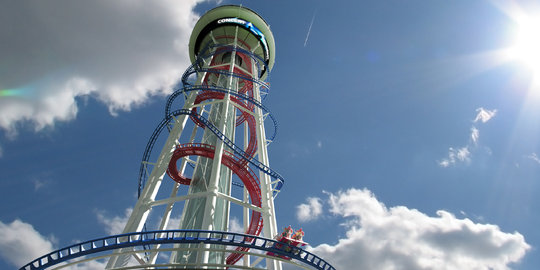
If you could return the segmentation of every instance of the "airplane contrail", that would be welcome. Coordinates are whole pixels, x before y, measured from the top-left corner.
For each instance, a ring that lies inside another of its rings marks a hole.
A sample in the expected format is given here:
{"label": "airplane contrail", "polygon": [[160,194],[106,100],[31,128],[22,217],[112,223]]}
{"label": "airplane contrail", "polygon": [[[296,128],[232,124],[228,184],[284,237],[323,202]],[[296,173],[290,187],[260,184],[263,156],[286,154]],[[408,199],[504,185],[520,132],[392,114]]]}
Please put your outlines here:
{"label": "airplane contrail", "polygon": [[306,37],[304,44],[304,47],[306,47],[309,36],[311,31],[312,25],[313,25],[316,14],[316,12],[314,12],[311,22],[309,26],[309,27]]}

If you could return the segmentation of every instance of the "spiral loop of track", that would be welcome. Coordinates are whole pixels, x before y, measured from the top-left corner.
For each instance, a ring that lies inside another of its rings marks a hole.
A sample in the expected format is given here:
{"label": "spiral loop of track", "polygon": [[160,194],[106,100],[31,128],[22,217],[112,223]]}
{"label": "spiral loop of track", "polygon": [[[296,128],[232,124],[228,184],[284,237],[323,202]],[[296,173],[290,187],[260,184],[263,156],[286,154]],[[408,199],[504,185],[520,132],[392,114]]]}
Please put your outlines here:
{"label": "spiral loop of track", "polygon": [[[272,183],[272,190],[275,198],[283,185],[284,181],[282,176],[258,160],[254,158],[257,148],[257,144],[266,142],[257,142],[256,131],[256,120],[252,113],[257,107],[271,118],[275,130],[268,141],[272,141],[275,137],[277,130],[277,121],[264,105],[253,96],[253,88],[256,84],[263,92],[268,90],[268,83],[247,74],[239,68],[233,68],[232,72],[227,65],[216,68],[202,68],[202,59],[226,52],[234,52],[244,59],[250,58],[258,64],[257,70],[261,70],[260,66],[264,61],[249,51],[236,47],[218,44],[210,46],[197,59],[184,73],[182,77],[182,87],[172,93],[167,100],[164,118],[155,129],[147,144],[139,173],[139,185],[138,192],[140,196],[146,180],[146,168],[156,140],[165,128],[174,124],[175,116],[186,115],[199,127],[209,130],[228,147],[222,157],[222,163],[242,180],[243,186],[247,189],[252,205],[261,207],[261,195],[260,182],[256,174],[252,172],[250,165],[275,179]],[[236,125],[246,124],[249,131],[248,146],[244,149],[236,144],[206,118],[197,112],[196,105],[209,100],[222,100],[226,97],[230,97],[231,102],[242,109],[236,120]],[[178,171],[176,161],[189,156],[198,156],[213,159],[215,154],[215,148],[210,145],[193,143],[176,145],[166,173],[177,183],[187,185],[191,184],[191,179]],[[202,85],[197,85],[191,77],[196,74],[205,74],[207,79],[210,73],[218,76],[235,77],[243,82],[243,87],[237,90],[210,85],[204,79]],[[258,236],[262,230],[262,217],[260,212],[252,210],[251,220],[244,234]],[[186,97],[195,90],[197,94],[194,104],[186,108],[172,111],[173,104],[180,95]],[[228,265],[233,265],[242,258],[243,253],[233,253],[226,258]],[[250,249],[245,247],[237,247],[237,251],[244,252]],[[246,241],[252,240],[246,237]]]}

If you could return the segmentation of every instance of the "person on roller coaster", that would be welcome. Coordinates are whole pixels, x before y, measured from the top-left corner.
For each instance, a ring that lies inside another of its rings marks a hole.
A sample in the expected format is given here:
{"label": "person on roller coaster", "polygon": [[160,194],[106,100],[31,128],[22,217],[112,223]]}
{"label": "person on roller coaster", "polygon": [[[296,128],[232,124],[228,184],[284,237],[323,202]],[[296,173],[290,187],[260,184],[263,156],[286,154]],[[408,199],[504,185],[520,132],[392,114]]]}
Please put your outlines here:
{"label": "person on roller coaster", "polygon": [[304,233],[301,228],[299,230],[295,232],[292,236],[292,239],[299,241],[302,241],[302,239],[304,235]]}
{"label": "person on roller coaster", "polygon": [[[274,243],[272,247],[283,251],[297,255],[301,251],[297,250],[293,251],[293,248],[290,246],[301,248],[307,244],[301,240],[303,239],[304,233],[301,228],[298,231],[294,232],[290,225],[289,226],[285,228],[281,234],[277,235],[276,239],[279,243]],[[276,254],[272,252],[268,252],[267,254],[272,256],[276,256],[287,260],[291,260],[291,257]]]}

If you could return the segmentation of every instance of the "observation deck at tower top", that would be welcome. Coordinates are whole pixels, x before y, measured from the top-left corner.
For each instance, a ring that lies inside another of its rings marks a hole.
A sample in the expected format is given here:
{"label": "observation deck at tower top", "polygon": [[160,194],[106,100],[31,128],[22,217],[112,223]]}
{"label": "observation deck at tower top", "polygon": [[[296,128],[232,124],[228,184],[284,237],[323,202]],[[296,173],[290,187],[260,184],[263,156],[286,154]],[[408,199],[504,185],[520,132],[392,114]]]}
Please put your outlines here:
{"label": "observation deck at tower top", "polygon": [[[198,53],[217,36],[235,36],[242,37],[241,42],[245,43],[250,47],[243,49],[248,49],[265,61],[268,70],[263,70],[262,75],[260,79],[264,80],[274,65],[275,57],[275,43],[274,38],[269,26],[263,18],[252,10],[241,6],[231,5],[225,5],[213,9],[204,14],[195,25],[190,38],[189,45],[190,62],[195,63]],[[247,33],[236,35],[236,26],[239,26],[238,30]]]}

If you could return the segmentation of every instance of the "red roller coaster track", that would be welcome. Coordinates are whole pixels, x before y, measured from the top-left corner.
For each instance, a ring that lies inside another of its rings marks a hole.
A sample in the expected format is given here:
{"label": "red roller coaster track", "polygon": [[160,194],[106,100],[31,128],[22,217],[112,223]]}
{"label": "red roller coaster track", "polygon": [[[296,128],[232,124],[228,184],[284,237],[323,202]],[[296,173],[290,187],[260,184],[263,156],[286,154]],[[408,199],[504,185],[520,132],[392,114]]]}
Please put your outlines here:
{"label": "red roller coaster track", "polygon": [[[231,170],[235,174],[240,178],[248,192],[252,205],[261,207],[261,192],[259,179],[247,165],[248,161],[254,157],[257,146],[255,117],[248,112],[254,111],[254,104],[247,103],[237,97],[231,96],[231,101],[243,108],[237,118],[236,123],[237,126],[245,122],[248,126],[249,138],[244,157],[238,157],[228,151],[224,151],[221,163]],[[168,166],[167,174],[176,182],[185,185],[191,185],[192,179],[178,172],[177,161],[187,156],[198,156],[213,159],[215,155],[215,147],[211,145],[199,143],[179,144],[175,150]],[[246,230],[245,234],[257,236],[261,233],[263,225],[262,215],[259,211],[252,210],[249,226]],[[217,100],[224,99],[225,94],[221,92],[211,91],[206,91],[199,93],[194,102],[194,106],[202,102],[211,99]],[[253,96],[253,85],[251,81],[240,79],[239,85],[242,87],[237,92]],[[244,255],[236,252],[231,254],[226,258],[227,265],[233,265],[241,259]],[[210,66],[216,66],[209,70],[230,70],[230,65],[217,65],[216,57],[214,57]],[[246,65],[249,73],[251,70],[250,57],[239,52],[236,53]],[[197,126],[204,128],[204,124],[194,117],[190,117]],[[234,66],[234,73],[247,76],[243,70]],[[202,84],[207,84],[212,72],[207,72]],[[245,252],[250,249],[247,247],[237,247],[235,251]],[[254,239],[246,237],[245,241],[249,242]],[[192,111],[197,112],[197,107],[193,107]],[[223,36],[217,38],[230,38]]]}

